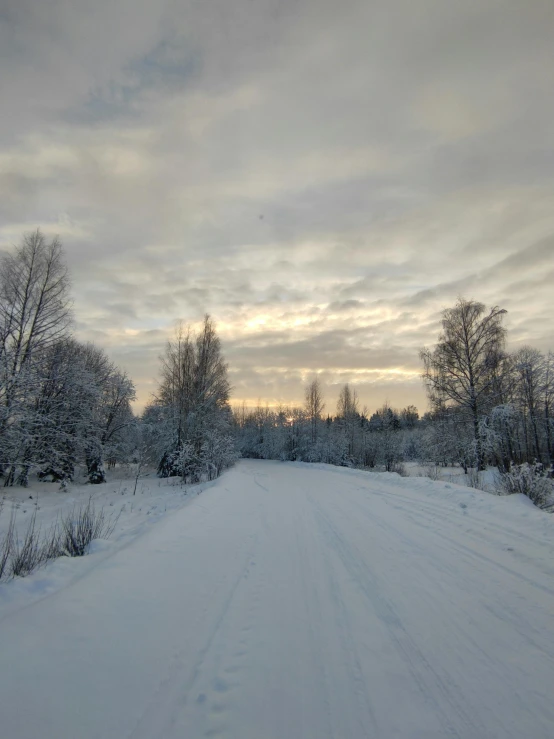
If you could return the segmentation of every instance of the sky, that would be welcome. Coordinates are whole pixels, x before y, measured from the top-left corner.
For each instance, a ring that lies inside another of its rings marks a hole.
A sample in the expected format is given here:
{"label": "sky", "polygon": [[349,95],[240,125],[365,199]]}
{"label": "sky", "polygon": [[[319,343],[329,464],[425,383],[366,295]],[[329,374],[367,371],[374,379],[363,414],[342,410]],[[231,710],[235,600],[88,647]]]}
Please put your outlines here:
{"label": "sky", "polygon": [[25,232],[38,228],[62,239],[72,276],[76,332],[79,339],[96,342],[136,381],[139,411],[155,391],[160,357],[178,319],[194,324],[207,312],[214,318],[229,366],[234,402],[302,403],[304,385],[317,374],[321,380],[329,411],[333,412],[340,387],[350,382],[369,411],[382,405],[426,407],[418,350],[437,341],[442,311],[461,296],[505,308],[510,347],[554,348],[554,3],[549,0],[231,0],[0,0],[0,249],[11,249]]}

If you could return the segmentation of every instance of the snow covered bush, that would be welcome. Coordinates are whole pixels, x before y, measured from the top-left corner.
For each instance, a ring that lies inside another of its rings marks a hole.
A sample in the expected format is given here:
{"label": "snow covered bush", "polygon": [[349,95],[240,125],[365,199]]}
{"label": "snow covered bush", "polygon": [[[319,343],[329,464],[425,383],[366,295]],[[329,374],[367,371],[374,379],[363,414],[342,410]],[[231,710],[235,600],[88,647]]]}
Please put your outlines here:
{"label": "snow covered bush", "polygon": [[533,464],[523,463],[524,464],[512,466],[510,471],[499,474],[498,491],[502,494],[522,494],[526,496],[538,506],[543,506],[552,501],[554,492],[552,480],[548,478],[548,473],[544,470],[542,465],[538,463]]}
{"label": "snow covered bush", "polygon": [[[15,510],[12,510],[8,526],[0,543],[0,580],[8,580],[18,577],[25,577],[48,562],[62,556],[76,557],[85,555],[89,545],[95,539],[106,539],[113,533],[118,517],[106,517],[103,510],[96,511],[90,499],[87,504],[71,511],[51,528],[46,535],[41,536],[40,526],[36,524],[36,510],[28,523],[24,534],[20,538],[16,526]],[[3,508],[0,501],[0,513]]]}
{"label": "snow covered bush", "polygon": [[[0,545],[0,581],[4,577],[5,573],[8,574],[11,551],[13,546],[14,526],[14,516],[12,514],[8,528]],[[3,501],[0,501],[0,515],[3,508]]]}
{"label": "snow covered bush", "polygon": [[17,535],[14,528],[8,532],[10,552],[10,577],[23,577],[29,574],[39,567],[45,560],[46,549],[40,541],[40,531],[36,526],[36,511],[30,520],[25,534],[21,541]]}
{"label": "snow covered bush", "polygon": [[466,482],[467,486],[473,488],[478,489],[482,489],[482,475],[480,470],[476,467],[468,468],[466,476]]}
{"label": "snow covered bush", "polygon": [[113,533],[117,521],[117,517],[106,518],[103,509],[96,511],[90,498],[87,505],[71,511],[61,522],[59,540],[59,554],[72,557],[83,556],[91,542],[96,539],[107,539]]}
{"label": "snow covered bush", "polygon": [[395,473],[403,477],[408,477],[409,475],[406,467],[404,463],[400,461],[394,461],[390,466],[389,472]]}
{"label": "snow covered bush", "polygon": [[52,528],[46,537],[40,538],[40,528],[36,524],[36,510],[27,526],[24,536],[20,539],[15,524],[15,511],[12,511],[8,527],[0,544],[0,580],[18,577],[24,577],[49,561],[60,556],[59,543],[59,536],[57,527]]}
{"label": "snow covered bush", "polygon": [[435,464],[431,464],[426,466],[422,475],[423,476],[428,478],[434,481],[440,481],[442,478],[441,469],[439,465]]}

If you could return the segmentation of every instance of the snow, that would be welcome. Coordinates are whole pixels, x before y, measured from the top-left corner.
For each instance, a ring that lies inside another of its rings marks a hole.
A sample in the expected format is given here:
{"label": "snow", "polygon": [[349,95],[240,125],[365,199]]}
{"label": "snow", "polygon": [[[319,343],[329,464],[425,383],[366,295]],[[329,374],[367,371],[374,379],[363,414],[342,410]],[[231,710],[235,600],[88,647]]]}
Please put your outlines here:
{"label": "snow", "polygon": [[61,492],[58,484],[35,482],[27,488],[15,487],[4,489],[1,500],[3,505],[0,514],[0,541],[7,530],[11,514],[15,513],[17,534],[21,540],[34,513],[42,536],[46,536],[59,519],[68,515],[73,510],[86,505],[90,497],[96,511],[104,510],[107,518],[117,520],[115,530],[109,541],[96,541],[91,544],[88,557],[81,559],[62,558],[31,576],[13,581],[0,583],[0,617],[33,601],[58,590],[96,566],[97,562],[143,533],[150,526],[169,513],[182,507],[208,487],[213,486],[213,482],[184,486],[179,479],[159,479],[154,475],[142,476],[137,482],[135,494],[135,480],[117,477],[129,471],[124,469],[115,471],[113,480],[102,485],[71,484],[66,492]]}
{"label": "snow", "polygon": [[[554,518],[516,498],[501,498],[450,483],[314,465],[244,460],[198,496],[148,480],[155,506],[167,508],[153,526],[130,513],[121,515],[113,541],[95,544],[93,553],[80,560],[59,560],[29,578],[2,586],[0,709],[3,736],[13,739],[166,739],[212,737],[240,739],[434,739],[551,738],[554,734],[551,688],[554,671]],[[56,583],[38,600],[34,588],[51,579]],[[30,582],[29,590],[9,599],[4,592]],[[66,566],[74,575],[55,574]]]}
{"label": "snow", "polygon": [[[472,487],[473,480],[470,475],[466,474],[461,466],[446,466],[424,465],[418,462],[407,461],[403,463],[407,477],[429,477],[431,479],[449,482],[468,487]],[[489,467],[485,470],[479,471],[477,488],[494,494],[498,487],[498,479],[499,475],[497,467]]]}

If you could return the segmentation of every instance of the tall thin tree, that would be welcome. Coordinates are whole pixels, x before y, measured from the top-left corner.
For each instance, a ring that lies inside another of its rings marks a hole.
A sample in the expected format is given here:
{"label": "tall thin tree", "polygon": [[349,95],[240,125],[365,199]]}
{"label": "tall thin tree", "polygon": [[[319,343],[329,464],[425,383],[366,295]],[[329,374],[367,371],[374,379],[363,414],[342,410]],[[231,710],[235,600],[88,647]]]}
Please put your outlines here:
{"label": "tall thin tree", "polygon": [[321,420],[321,415],[325,407],[320,380],[316,376],[308,385],[305,390],[305,408],[310,423],[311,437],[312,444],[316,444],[318,427]]}
{"label": "tall thin tree", "polygon": [[459,411],[462,420],[469,420],[472,426],[476,465],[482,469],[484,462],[483,449],[479,426],[481,416],[495,405],[504,361],[505,330],[502,323],[506,310],[494,306],[487,312],[485,305],[479,302],[460,298],[454,307],[443,310],[442,329],[435,349],[422,349],[421,355],[424,365],[423,376],[431,403],[436,409],[449,404]]}

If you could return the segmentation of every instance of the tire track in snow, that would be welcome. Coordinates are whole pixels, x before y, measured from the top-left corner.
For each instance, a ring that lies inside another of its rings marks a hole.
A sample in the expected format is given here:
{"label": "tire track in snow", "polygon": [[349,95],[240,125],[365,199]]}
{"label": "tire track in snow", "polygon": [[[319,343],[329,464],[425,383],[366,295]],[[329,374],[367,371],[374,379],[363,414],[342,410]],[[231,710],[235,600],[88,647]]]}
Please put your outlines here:
{"label": "tire track in snow", "polygon": [[[463,578],[464,571],[468,569],[477,575],[476,562],[443,543],[433,542],[434,557],[429,556],[429,540],[406,535],[405,531],[391,525],[390,521],[378,513],[375,506],[370,509],[364,505],[355,505],[362,517],[354,522],[358,529],[366,533],[376,526],[388,535],[382,543],[384,560],[394,557],[396,544],[401,540],[411,554],[411,559],[406,558],[406,565],[410,565],[415,555],[421,559],[418,563],[421,575],[412,567],[411,571],[412,579],[416,581],[421,596],[426,596],[429,601],[434,603],[435,610],[442,610],[451,630],[458,632],[460,641],[472,654],[474,659],[483,661],[488,671],[501,683],[505,678],[502,665],[497,664],[485,647],[490,646],[490,636],[482,645],[474,637],[481,634],[484,623],[477,624],[472,611],[476,606],[489,612],[498,626],[508,623],[523,641],[554,662],[554,658],[541,637],[542,633],[526,620],[523,624],[511,615],[511,604],[506,601],[506,589],[503,582],[497,609],[490,605],[490,579],[484,583],[474,578],[471,583],[471,592],[462,590],[463,586],[468,584]],[[459,583],[454,593],[444,588],[444,582],[455,581]],[[455,554],[456,568],[452,569],[452,562],[441,556],[440,552],[449,555]],[[527,708],[518,695],[514,695],[513,700],[520,703],[521,710],[526,712]],[[448,612],[453,609],[458,613],[459,619],[452,619]],[[442,599],[437,602],[437,593],[441,593]],[[463,567],[467,563],[471,568]]]}
{"label": "tire track in snow", "polygon": [[[510,670],[507,675],[505,662],[498,662],[499,649],[508,656],[513,649],[514,634],[520,637],[519,645],[528,644],[536,653],[535,673],[543,675],[545,685],[554,673],[554,662],[549,643],[545,643],[544,636],[552,622],[552,609],[544,611],[545,622],[542,632],[537,629],[527,614],[516,615],[521,610],[521,596],[516,593],[514,602],[504,602],[503,586],[506,576],[493,591],[496,599],[491,601],[490,570],[486,565],[483,573],[485,579],[470,582],[463,578],[463,572],[482,573],[477,561],[460,555],[449,539],[442,535],[437,548],[437,542],[428,538],[418,539],[412,534],[407,538],[405,525],[397,528],[384,518],[381,508],[382,497],[378,496],[371,507],[371,495],[364,497],[362,506],[343,489],[341,495],[347,494],[347,506],[342,505],[342,496],[323,498],[325,508],[332,508],[333,514],[325,516],[328,526],[337,528],[336,521],[346,520],[345,507],[348,512],[348,529],[357,528],[359,534],[379,541],[379,561],[398,561],[398,553],[393,550],[403,541],[407,552],[424,555],[423,561],[417,560],[417,567],[406,556],[405,561],[410,572],[401,571],[389,584],[398,596],[402,596],[401,582],[406,581],[412,598],[424,597],[434,608],[428,615],[436,620],[441,611],[454,638],[457,632],[458,661],[462,662],[462,674],[470,664],[481,673],[505,687],[501,694],[505,702],[509,701],[512,715],[527,716],[531,725],[535,720],[528,701],[532,694],[525,697],[524,669],[520,666],[520,673]],[[458,705],[476,705],[485,713],[480,693],[468,694],[466,685],[466,698],[455,684],[453,675],[440,670],[445,684],[452,683],[454,695],[459,695]],[[480,588],[477,601],[469,599],[475,610],[481,617],[477,624],[470,609],[466,609],[463,596],[463,586],[474,588],[478,584]],[[441,585],[458,579],[445,563],[455,561],[462,577],[457,588],[446,591],[440,599]],[[504,713],[496,711],[499,736],[512,736],[510,723],[505,723]],[[351,530],[349,544],[355,553],[354,560],[363,568],[364,554],[353,545]],[[545,720],[554,725],[554,714],[551,708],[543,709]],[[398,524],[402,520],[391,506],[391,520]],[[533,592],[532,603],[545,598],[542,592]],[[488,625],[482,619],[483,611],[491,613]],[[363,516],[351,517],[352,508]],[[487,734],[463,734],[470,738]],[[496,644],[490,649],[491,633]],[[495,623],[501,632],[496,636]],[[477,642],[473,635],[478,636],[482,643]],[[448,557],[441,557],[440,552],[444,552]],[[450,603],[444,603],[444,598],[450,599]],[[414,575],[417,588],[413,587]],[[433,662],[432,654],[429,663]]]}
{"label": "tire track in snow", "polygon": [[[391,526],[389,521],[377,512],[374,506],[365,506],[372,501],[366,497],[363,505],[358,501],[353,499],[348,502],[357,508],[371,525],[376,522],[390,533],[392,542],[402,539],[409,545],[409,549],[424,555],[429,553],[428,533],[440,541],[432,543],[438,551],[456,555],[458,565],[470,564],[477,576],[481,570],[481,562],[486,562],[499,569],[502,575],[509,576],[502,578],[503,598],[511,595],[520,599],[521,591],[516,588],[513,580],[521,580],[528,586],[539,590],[541,594],[533,593],[536,609],[544,599],[544,594],[554,597],[554,592],[547,587],[488,556],[481,551],[477,552],[453,538],[444,534],[441,530],[428,524],[434,523],[430,515],[417,511],[417,500],[410,500],[411,509],[401,509],[404,518],[426,531],[426,538],[419,539],[412,535],[407,537],[405,532],[396,527]],[[503,619],[510,622],[523,639],[539,650],[545,650],[554,661],[554,652],[550,650],[541,638],[543,634],[531,623],[525,622],[524,631],[521,623],[512,617],[510,608],[506,606]],[[498,618],[498,611],[490,607],[488,600],[490,596],[490,571],[487,569],[487,581],[483,584],[479,581],[473,581],[473,587],[478,585],[483,598],[482,605]],[[442,563],[439,556],[430,561],[433,568],[443,573],[447,578],[454,574],[451,569]],[[554,600],[548,599],[542,610],[542,614],[546,620],[550,621],[554,604]],[[482,547],[487,544],[487,540],[474,537],[475,541]]]}
{"label": "tire track in snow", "polygon": [[[375,611],[401,655],[415,683],[427,702],[432,704],[434,713],[440,719],[444,735],[461,739],[485,736],[485,728],[480,722],[476,722],[448,684],[449,676],[440,674],[431,664],[406,630],[391,601],[387,598],[374,573],[365,565],[363,555],[349,542],[342,536],[333,522],[324,512],[321,505],[314,502],[314,496],[310,496],[315,507],[323,531],[327,533],[327,541],[356,585],[365,597],[371,609]],[[464,727],[464,734],[460,733],[450,717],[454,713]],[[437,693],[442,697],[440,702],[436,697]]]}
{"label": "tire track in snow", "polygon": [[[391,491],[381,490],[376,486],[369,492],[367,487],[357,487],[359,491],[363,493],[365,498],[378,496],[393,504],[400,501],[404,504],[396,508],[402,512],[415,511],[420,513],[427,512],[426,520],[436,522],[443,521],[450,527],[456,519],[456,513],[461,511],[464,516],[471,510],[471,500],[468,504],[462,500],[457,506],[451,501],[441,503],[440,496],[431,503],[420,497],[418,488],[414,488],[414,494],[409,494],[398,492],[398,488]],[[488,519],[485,521],[477,515],[480,523],[490,539],[495,539],[501,547],[508,542],[513,544],[517,541],[527,541],[520,531],[512,526]],[[536,541],[541,540],[545,547],[549,547],[554,557],[554,550],[551,539],[541,536],[541,531],[535,531]],[[465,529],[466,536],[479,543],[482,539],[470,529]],[[491,495],[485,492],[480,495]],[[473,494],[477,495],[477,491]]]}
{"label": "tire track in snow", "polygon": [[[316,583],[321,582],[321,565],[324,560],[320,539],[302,525],[302,519],[299,515],[296,521],[295,532],[295,540],[298,557],[302,587],[303,593],[310,593],[310,597],[306,599],[306,610],[311,651],[316,669],[315,677],[321,694],[326,718],[327,732],[329,739],[340,736],[336,731],[336,718],[331,708],[332,688],[332,677],[330,673],[330,660],[326,659],[324,648],[321,635],[325,633],[324,614],[325,606]],[[307,512],[304,500],[303,514],[313,519],[313,511]]]}
{"label": "tire track in snow", "polygon": [[[356,700],[360,710],[354,717],[357,726],[348,736],[365,737],[381,736],[370,692],[358,654],[358,646],[354,637],[350,617],[341,587],[341,581],[329,556],[328,549],[324,545],[322,552],[328,592],[332,600],[336,628],[335,632],[340,644],[341,649],[346,658],[343,662],[350,676],[350,683],[356,687]],[[321,534],[325,540],[325,531],[318,525]],[[317,524],[318,515],[316,511],[315,519]]]}
{"label": "tire track in snow", "polygon": [[[460,564],[466,563],[472,566],[477,576],[485,563],[498,570],[503,578],[497,582],[502,583],[503,589],[500,596],[505,603],[507,596],[521,598],[521,586],[518,590],[514,579],[524,583],[535,605],[535,620],[540,616],[545,623],[550,623],[554,606],[554,591],[536,580],[498,561],[492,555],[488,555],[482,550],[487,544],[487,539],[480,539],[476,536],[470,537],[480,547],[478,551],[445,534],[439,529],[428,525],[431,521],[430,515],[418,513],[416,504],[412,511],[402,510],[405,518],[424,530],[440,542],[434,542],[434,546],[437,550],[456,555]],[[544,630],[537,629],[533,622],[526,620],[524,624],[514,617],[509,607],[497,609],[489,604],[491,577],[488,568],[486,583],[479,583],[483,597],[482,606],[497,618],[502,614],[500,620],[509,622],[520,636],[538,650],[545,651],[554,661],[554,651],[551,645],[545,644],[542,637]],[[425,547],[413,537],[410,540],[410,546],[425,552]],[[381,517],[380,522],[383,527],[388,525]],[[390,529],[392,533],[398,534],[398,529]],[[539,593],[533,592],[538,589]]]}

